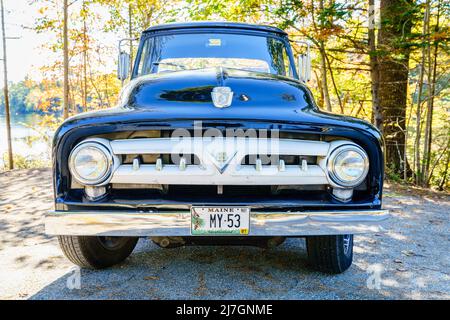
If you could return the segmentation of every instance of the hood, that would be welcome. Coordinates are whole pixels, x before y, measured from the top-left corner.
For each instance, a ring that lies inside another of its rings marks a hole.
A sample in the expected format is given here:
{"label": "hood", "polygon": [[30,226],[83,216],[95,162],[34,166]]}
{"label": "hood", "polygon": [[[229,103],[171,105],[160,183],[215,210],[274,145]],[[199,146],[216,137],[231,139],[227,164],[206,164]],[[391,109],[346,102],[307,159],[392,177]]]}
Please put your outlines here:
{"label": "hood", "polygon": [[[293,79],[265,73],[252,72],[234,69],[217,67],[205,69],[180,71],[148,75],[134,80],[123,91],[121,99],[122,107],[132,109],[143,109],[163,112],[167,112],[175,108],[178,113],[184,109],[192,112],[199,108],[204,112],[223,114],[224,113],[235,113],[244,110],[257,113],[263,108],[280,109],[278,108],[299,109],[309,108],[313,105],[308,93],[301,83]],[[211,94],[215,87],[229,87],[233,93],[230,106],[221,110],[214,105]]]}
{"label": "hood", "polygon": [[[252,122],[261,122],[270,125],[277,124],[285,124],[320,127],[324,130],[331,127],[345,127],[372,133],[376,137],[381,138],[380,132],[369,123],[363,120],[351,117],[324,112],[318,109],[314,102],[310,91],[301,83],[294,79],[270,74],[223,68],[211,68],[207,69],[171,72],[156,74],[140,77],[130,82],[122,91],[119,107],[105,110],[85,113],[69,118],[60,128],[58,134],[62,134],[77,126],[90,127],[100,125],[109,124],[115,127],[127,124],[146,122],[166,126],[176,126],[176,123],[186,122],[184,126],[196,120],[212,123],[232,122],[237,125]],[[211,95],[213,88],[223,86],[229,87],[233,93],[230,107],[221,108],[215,107]]]}

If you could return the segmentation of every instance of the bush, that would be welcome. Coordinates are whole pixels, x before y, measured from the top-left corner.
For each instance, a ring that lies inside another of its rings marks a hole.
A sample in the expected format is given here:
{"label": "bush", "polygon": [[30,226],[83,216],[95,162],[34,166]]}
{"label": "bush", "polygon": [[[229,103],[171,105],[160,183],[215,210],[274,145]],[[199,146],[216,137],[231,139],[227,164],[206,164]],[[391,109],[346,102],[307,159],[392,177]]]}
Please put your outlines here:
{"label": "bush", "polygon": [[[25,157],[21,155],[15,155],[13,156],[14,164],[14,168],[17,169],[26,169],[39,168],[50,167],[51,165],[51,161],[49,160],[43,160],[42,158],[32,157]],[[8,170],[8,154],[4,153],[2,158],[2,162],[0,164],[0,171],[4,171]]]}

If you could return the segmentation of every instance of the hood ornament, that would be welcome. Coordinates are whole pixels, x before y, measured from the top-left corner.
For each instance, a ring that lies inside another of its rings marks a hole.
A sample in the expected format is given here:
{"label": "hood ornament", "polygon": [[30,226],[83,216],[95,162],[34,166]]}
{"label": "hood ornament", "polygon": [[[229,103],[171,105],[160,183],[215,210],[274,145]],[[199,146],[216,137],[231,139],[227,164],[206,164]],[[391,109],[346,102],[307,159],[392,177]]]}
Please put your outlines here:
{"label": "hood ornament", "polygon": [[211,94],[212,100],[214,104],[215,107],[219,108],[223,108],[228,107],[231,105],[233,96],[233,92],[232,92],[230,87],[216,87],[212,90]]}

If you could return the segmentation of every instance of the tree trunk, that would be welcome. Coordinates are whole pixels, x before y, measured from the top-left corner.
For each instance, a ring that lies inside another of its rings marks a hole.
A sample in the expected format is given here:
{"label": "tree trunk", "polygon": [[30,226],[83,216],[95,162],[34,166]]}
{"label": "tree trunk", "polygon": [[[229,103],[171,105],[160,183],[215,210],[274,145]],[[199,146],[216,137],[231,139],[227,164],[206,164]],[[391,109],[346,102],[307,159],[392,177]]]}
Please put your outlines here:
{"label": "tree trunk", "polygon": [[[422,171],[423,175],[423,186],[429,187],[429,182],[430,180],[429,173],[431,158],[432,132],[433,119],[434,99],[435,95],[437,62],[438,52],[439,44],[438,46],[438,41],[435,41],[434,46],[433,59],[431,59],[431,40],[429,35],[428,37],[428,58],[429,62],[428,79],[429,91],[428,89],[427,112],[425,131],[424,162]],[[436,20],[436,24],[434,28],[434,32],[439,32],[440,7],[440,3],[439,2],[437,15]],[[428,10],[428,16],[430,16],[430,4],[427,0]]]}
{"label": "tree trunk", "polygon": [[83,20],[83,86],[82,95],[83,93],[82,100],[82,107],[83,111],[88,111],[87,105],[88,87],[87,67],[88,59],[88,45],[87,32],[86,13],[87,15],[86,8],[86,3],[87,2],[83,1],[83,8],[85,12],[84,11]]}
{"label": "tree trunk", "polygon": [[323,108],[324,104],[324,99],[322,86],[321,77],[320,79],[321,75],[320,76],[315,68],[313,71],[314,72],[317,83],[319,94],[319,96],[317,100],[318,105]]}
{"label": "tree trunk", "polygon": [[333,70],[332,70],[330,61],[325,51],[325,55],[326,63],[327,64],[330,75],[331,80],[334,88],[335,92],[339,105],[341,112],[341,114],[345,114],[344,109],[340,95],[334,77]]}
{"label": "tree trunk", "polygon": [[416,113],[416,134],[414,147],[415,153],[414,159],[415,161],[415,168],[416,184],[421,185],[423,178],[423,174],[421,162],[421,156],[420,151],[422,127],[422,97],[423,93],[424,79],[426,64],[426,51],[425,38],[428,33],[429,17],[429,0],[426,3],[426,8],[423,20],[423,24],[422,37],[423,37],[422,52],[419,77],[418,92],[417,104]]}
{"label": "tree trunk", "polygon": [[12,146],[11,129],[10,108],[9,101],[8,78],[7,60],[6,39],[5,22],[4,7],[3,0],[1,0],[2,37],[3,51],[3,55],[4,91],[5,114],[6,118],[7,146],[8,144],[8,166],[9,170],[15,169],[14,168],[13,151]]}
{"label": "tree trunk", "polygon": [[375,25],[375,7],[374,0],[369,0],[369,18],[368,41],[369,46],[370,66],[371,82],[372,104],[372,113],[373,123],[379,130],[383,132],[383,117],[379,100],[379,68],[377,52],[376,46]]}
{"label": "tree trunk", "polygon": [[[326,53],[324,40],[318,41],[318,46],[321,57],[321,84],[323,96],[323,108],[326,108],[327,111],[331,112],[332,108],[330,100],[329,90],[327,80],[327,70]],[[320,12],[323,13],[324,7],[324,0],[319,0],[319,6]],[[313,23],[316,29],[314,18],[314,5],[312,2],[312,9]]]}
{"label": "tree trunk", "polygon": [[[129,4],[128,11],[128,33],[129,35],[127,36],[131,39],[133,38],[132,19],[132,6],[133,5]],[[130,51],[130,70],[129,72],[131,76],[133,69],[133,49],[134,51],[133,45],[133,41],[131,40],[129,41]]]}
{"label": "tree trunk", "polygon": [[68,0],[64,0],[63,5],[63,9],[64,13],[63,22],[63,115],[64,119],[67,119],[69,115],[69,74],[68,39]]}
{"label": "tree trunk", "polygon": [[396,173],[401,174],[403,169],[406,164],[405,157],[406,108],[407,96],[408,75],[409,69],[408,65],[410,52],[409,47],[403,45],[405,40],[411,33],[412,21],[412,17],[409,13],[412,5],[412,0],[403,1],[401,0],[380,0],[381,25],[378,40],[380,53],[379,60],[379,101],[384,121],[383,130],[386,143],[386,160],[391,170]]}
{"label": "tree trunk", "polygon": [[321,56],[321,85],[323,92],[324,108],[326,108],[326,110],[331,112],[332,108],[330,100],[328,85],[327,80],[326,54],[325,49],[323,41],[320,41],[320,45],[319,49]]}
{"label": "tree trunk", "polygon": [[450,151],[448,151],[445,167],[445,169],[443,173],[442,178],[439,184],[438,190],[443,191],[446,185],[447,180],[448,176],[448,170],[450,162]]}

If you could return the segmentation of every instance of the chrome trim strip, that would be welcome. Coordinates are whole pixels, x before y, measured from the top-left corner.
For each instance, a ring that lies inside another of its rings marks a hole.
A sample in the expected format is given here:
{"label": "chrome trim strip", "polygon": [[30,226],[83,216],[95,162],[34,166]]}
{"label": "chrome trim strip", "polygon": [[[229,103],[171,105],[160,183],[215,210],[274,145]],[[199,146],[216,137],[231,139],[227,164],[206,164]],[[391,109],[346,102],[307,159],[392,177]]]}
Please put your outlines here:
{"label": "chrome trim strip", "polygon": [[[94,213],[87,211],[52,211],[45,216],[45,230],[48,235],[121,236],[191,236],[190,229],[191,216],[189,211],[178,211],[151,213],[121,212],[104,211]],[[391,216],[387,210],[361,210],[359,211],[319,211],[297,212],[251,212],[250,231],[249,236],[298,236],[321,235],[352,234],[376,232],[383,231],[384,222]]]}
{"label": "chrome trim strip", "polygon": [[[304,140],[231,137],[173,137],[171,138],[150,138],[115,140],[110,142],[112,150],[115,155],[130,154],[195,154],[199,160],[200,164],[188,164],[182,167],[175,165],[159,165],[144,164],[133,170],[133,165],[122,164],[115,169],[110,182],[125,184],[137,183],[144,184],[200,184],[223,185],[315,185],[334,184],[328,177],[325,159],[329,156],[332,145],[334,148],[343,144],[355,144],[344,140],[330,142]],[[262,155],[270,154],[281,155],[318,156],[320,160],[317,165],[307,165],[303,163],[282,166],[278,163],[258,166],[254,165],[241,165],[242,159],[251,154]]]}
{"label": "chrome trim strip", "polygon": [[162,170],[158,170],[157,165],[141,165],[138,170],[134,170],[132,165],[121,165],[116,169],[110,183],[133,184],[179,184],[202,185],[206,184],[219,185],[275,185],[279,184],[286,185],[314,185],[329,184],[326,175],[320,167],[316,165],[308,165],[308,171],[302,171],[301,167],[292,165],[285,166],[285,171],[279,171],[278,166],[268,166],[259,172],[254,166],[248,165],[242,165],[236,170],[229,168],[226,172],[219,174],[220,172],[211,167],[203,169],[199,166],[193,165],[187,165],[184,170],[180,170],[178,165],[165,165]]}
{"label": "chrome trim strip", "polygon": [[[334,188],[343,187],[334,182],[328,169],[328,161],[333,151],[344,145],[354,148],[361,149],[357,144],[347,140],[338,140],[329,142],[305,140],[264,138],[222,137],[174,137],[170,138],[148,138],[113,140],[111,141],[99,138],[87,139],[80,143],[77,147],[87,143],[99,143],[112,152],[112,164],[108,178],[97,185],[104,185],[110,183],[133,184],[201,184],[224,185],[329,185]],[[181,154],[195,154],[200,164],[172,165],[163,165],[160,158],[155,165],[149,164],[129,165],[121,163],[121,155],[129,154],[169,154],[177,156]],[[286,165],[282,162],[257,165],[241,165],[241,161],[248,155],[268,155],[280,155],[316,156],[318,161],[316,165],[309,165],[304,161],[295,165]]]}
{"label": "chrome trim strip", "polygon": [[191,138],[187,137],[174,137],[172,138],[148,138],[132,139],[112,140],[110,143],[114,154],[131,154],[176,153],[196,154],[200,156],[206,151],[216,151],[218,148],[228,150],[251,151],[265,153],[273,148],[278,148],[278,154],[292,154],[309,156],[326,156],[329,151],[329,143],[321,141],[285,139],[255,138],[229,137],[195,137]]}

